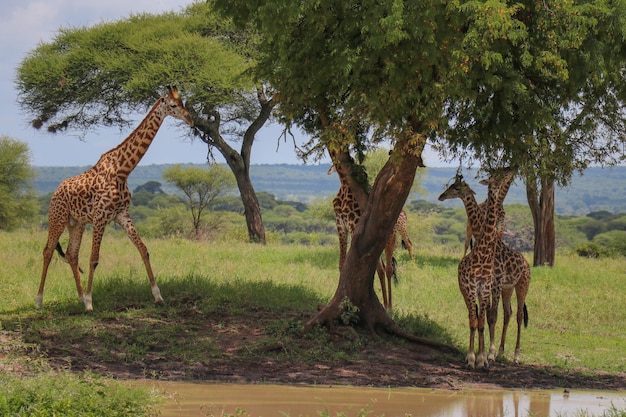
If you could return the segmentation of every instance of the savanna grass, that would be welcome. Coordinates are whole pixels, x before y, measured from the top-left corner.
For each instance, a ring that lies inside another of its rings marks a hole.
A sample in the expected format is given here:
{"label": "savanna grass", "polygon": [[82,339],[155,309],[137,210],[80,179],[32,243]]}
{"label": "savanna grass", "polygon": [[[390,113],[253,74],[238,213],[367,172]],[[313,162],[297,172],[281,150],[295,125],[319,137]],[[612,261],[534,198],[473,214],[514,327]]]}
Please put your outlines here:
{"label": "savanna grass", "polygon": [[[154,322],[187,312],[255,315],[255,311],[270,312],[276,319],[264,324],[270,338],[289,334],[315,312],[318,304],[327,302],[337,289],[337,247],[270,244],[258,245],[231,241],[199,242],[182,239],[145,239],[156,276],[167,306],[159,310],[154,307],[143,264],[135,248],[121,232],[110,229],[105,236],[96,273],[93,297],[95,317],[83,316],[69,267],[56,256],[50,268],[42,311],[34,310],[34,300],[41,271],[41,251],[47,234],[39,230],[0,233],[0,249],[5,256],[0,264],[0,291],[6,301],[0,307],[0,319],[4,328],[14,331],[29,325],[29,343],[36,343],[36,334],[48,328],[70,337],[81,332],[98,332],[113,345],[119,343],[98,321],[109,319],[143,323],[144,330],[136,331],[122,360],[130,360],[141,355],[159,337],[170,338],[185,328],[174,320],[162,326],[164,335],[156,336],[150,329]],[[530,318],[529,327],[522,330],[522,362],[551,365],[563,370],[580,369],[619,372],[626,368],[626,330],[623,325],[626,320],[626,273],[623,259],[587,259],[562,253],[558,255],[554,268],[533,268],[527,303]],[[412,261],[402,249],[396,253],[400,284],[393,289],[394,305],[393,317],[406,328],[420,335],[456,345],[463,351],[467,349],[468,333],[467,312],[458,288],[456,271],[462,248],[449,249],[443,246],[421,246],[413,233],[416,252]],[[506,358],[511,358],[515,340],[516,321],[512,319],[509,329]],[[81,258],[82,269],[87,269],[91,237],[86,233]],[[184,353],[178,345],[179,353],[192,359],[202,354],[201,349]],[[497,338],[499,342],[502,315],[500,311]],[[289,317],[297,312],[301,313],[298,320]],[[212,351],[209,345],[202,343],[202,348]],[[374,287],[379,291],[377,279]]]}
{"label": "savanna grass", "polygon": [[28,378],[21,378],[5,373],[0,373],[0,415],[8,417],[15,416],[44,417],[62,416],[67,417],[93,417],[154,416],[158,415],[157,407],[160,401],[157,395],[145,388],[136,388],[130,389],[126,384],[88,374],[77,375],[69,373],[47,372]]}

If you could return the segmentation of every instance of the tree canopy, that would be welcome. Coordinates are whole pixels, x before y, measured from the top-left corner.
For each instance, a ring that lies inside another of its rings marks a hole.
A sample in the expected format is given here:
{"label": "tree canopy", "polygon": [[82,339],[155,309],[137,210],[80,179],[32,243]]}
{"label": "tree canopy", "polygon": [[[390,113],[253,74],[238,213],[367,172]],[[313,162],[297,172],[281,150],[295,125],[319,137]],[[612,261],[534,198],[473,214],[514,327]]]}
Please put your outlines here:
{"label": "tree canopy", "polygon": [[178,84],[183,96],[193,99],[193,103],[210,103],[215,106],[226,105],[234,107],[243,96],[233,92],[248,89],[253,92],[253,82],[243,75],[249,66],[247,59],[215,35],[228,34],[228,20],[219,19],[198,5],[188,9],[184,14],[168,13],[160,15],[140,14],[115,22],[108,22],[89,27],[61,28],[50,43],[42,43],[27,55],[18,68],[17,86],[20,104],[35,116],[33,127],[45,127],[52,132],[66,129],[89,130],[101,125],[126,126],[131,112],[149,109],[165,84]]}
{"label": "tree canopy", "polygon": [[[217,6],[240,22],[255,24],[263,37],[259,45],[263,53],[255,70],[276,89],[280,114],[287,123],[295,123],[314,136],[309,151],[329,152],[341,178],[349,183],[362,212],[335,297],[310,323],[330,323],[337,315],[344,296],[360,308],[360,314],[368,326],[384,323],[387,329],[394,328],[379,313],[369,288],[379,254],[408,193],[427,137],[449,156],[479,160],[487,169],[510,164],[527,167],[542,154],[534,151],[557,131],[586,102],[593,102],[592,92],[602,93],[598,87],[609,78],[620,77],[623,60],[623,38],[619,24],[625,9],[620,2],[573,2],[437,1],[368,0],[357,2],[330,0],[311,1],[265,0],[251,3],[244,0],[214,0]],[[358,162],[366,150],[382,139],[389,139],[394,148],[369,191],[355,176],[353,154]],[[569,163],[563,167],[564,178],[574,165],[573,155],[585,145],[604,149],[591,118],[575,118],[588,134],[577,145],[552,147]],[[599,58],[616,60],[601,71],[589,65]]]}

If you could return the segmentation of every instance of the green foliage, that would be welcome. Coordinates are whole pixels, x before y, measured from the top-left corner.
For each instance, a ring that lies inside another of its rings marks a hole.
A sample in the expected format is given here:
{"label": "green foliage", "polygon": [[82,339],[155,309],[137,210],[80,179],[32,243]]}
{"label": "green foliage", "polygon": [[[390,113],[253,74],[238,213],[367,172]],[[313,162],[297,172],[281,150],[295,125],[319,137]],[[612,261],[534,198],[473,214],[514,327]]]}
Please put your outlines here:
{"label": "green foliage", "polygon": [[152,194],[162,194],[163,192],[161,183],[157,181],[149,181],[145,183],[136,187],[133,191],[133,195],[134,195],[140,192],[146,192]]}
{"label": "green foliage", "polygon": [[351,302],[346,296],[340,303],[339,307],[341,311],[340,317],[343,325],[347,326],[352,325],[356,325],[359,321],[359,313],[360,309]]}
{"label": "green foliage", "polygon": [[562,3],[553,7],[526,0],[512,5],[491,1],[457,2],[460,12],[466,15],[468,28],[463,40],[463,48],[457,51],[460,69],[466,73],[466,82],[457,99],[452,98],[448,111],[454,122],[441,142],[444,152],[451,156],[467,153],[469,158],[475,157],[488,166],[504,161],[520,165],[525,177],[551,179],[562,185],[570,182],[573,171],[586,168],[592,161],[613,164],[622,156],[624,117],[619,114],[624,107],[623,84],[614,73],[623,66],[624,54],[622,29],[614,24],[614,16],[624,15],[624,3]]}
{"label": "green foliage", "polygon": [[613,217],[615,218],[610,219],[607,225],[607,230],[619,230],[626,231],[626,215],[621,215],[619,217],[617,216]]}
{"label": "green foliage", "polygon": [[[191,236],[192,226],[188,223],[190,222],[183,220],[189,216],[189,212],[183,205],[180,205],[151,211],[144,221],[138,222],[136,226],[141,236],[156,238],[160,238],[182,236]],[[137,212],[133,210],[133,217]]]}
{"label": "green foliage", "polygon": [[596,235],[592,241],[602,247],[606,248],[609,252],[617,255],[626,256],[626,231],[620,230],[614,230],[607,232]]}
{"label": "green foliage", "polygon": [[608,255],[608,251],[596,243],[592,242],[585,242],[575,246],[574,250],[579,256],[589,258],[599,258],[600,256],[604,256]]}
{"label": "green foliage", "polygon": [[[45,126],[52,132],[67,128],[88,129],[98,125],[126,125],[127,110],[141,110],[152,104],[165,84],[182,83],[181,93],[195,103],[211,103],[214,107],[248,99],[233,95],[231,91],[251,89],[252,83],[244,74],[250,63],[235,50],[235,46],[223,36],[228,30],[229,22],[212,14],[209,3],[197,3],[179,14],[169,13],[161,15],[135,15],[120,21],[103,23],[90,27],[60,29],[51,43],[41,43],[21,63],[17,70],[17,86],[22,107],[36,117],[32,125],[37,128]],[[242,42],[236,48],[244,47]]]}
{"label": "green foliage", "polygon": [[29,150],[27,144],[13,139],[7,136],[0,136],[0,230],[11,230],[29,220],[33,219],[38,209],[37,201],[32,186],[32,181],[34,174],[29,162]]}
{"label": "green foliage", "polygon": [[229,170],[221,165],[216,165],[211,166],[208,170],[199,168],[192,167],[182,168],[179,164],[167,169],[163,173],[163,178],[168,182],[174,185],[181,190],[186,197],[187,204],[191,212],[193,220],[193,227],[198,238],[202,219],[204,212],[218,196],[228,193],[235,187],[236,183],[235,178]]}
{"label": "green foliage", "polygon": [[0,373],[0,415],[10,417],[14,416],[47,417],[61,416],[72,417],[130,417],[153,416],[157,415],[156,406],[158,401],[156,397],[144,388],[130,388],[126,384],[103,378],[90,374],[75,375],[68,373],[43,373],[33,377],[19,378],[6,373]]}

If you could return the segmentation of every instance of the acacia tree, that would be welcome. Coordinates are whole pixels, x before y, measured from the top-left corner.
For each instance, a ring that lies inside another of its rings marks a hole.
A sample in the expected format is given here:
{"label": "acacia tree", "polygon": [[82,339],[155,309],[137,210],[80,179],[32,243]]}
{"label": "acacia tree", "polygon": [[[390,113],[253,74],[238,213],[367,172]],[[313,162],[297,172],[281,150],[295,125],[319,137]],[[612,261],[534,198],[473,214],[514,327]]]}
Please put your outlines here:
{"label": "acacia tree", "polygon": [[[196,3],[180,13],[168,13],[160,15],[136,15],[124,20],[87,27],[60,29],[51,43],[42,43],[27,55],[17,70],[17,86],[21,106],[34,116],[33,127],[55,132],[74,130],[82,134],[99,126],[129,127],[131,114],[149,108],[165,84],[177,83],[196,124],[193,129],[185,127],[187,136],[199,138],[208,145],[208,158],[212,159],[214,149],[221,153],[235,175],[244,207],[250,241],[265,243],[265,232],[259,204],[249,174],[251,151],[258,131],[270,117],[274,103],[262,83],[255,83],[247,72],[254,60],[256,35],[249,30],[235,28],[228,19],[219,18],[208,3]],[[235,149],[236,143],[242,143],[239,152]]]}
{"label": "acacia tree", "polygon": [[[528,200],[535,227],[534,265],[553,265],[555,253],[554,199],[555,185],[566,186],[575,171],[583,171],[590,163],[612,164],[624,157],[625,136],[624,99],[624,64],[625,6],[619,2],[545,2],[521,1],[510,5],[490,1],[491,13],[505,13],[509,18],[505,26],[494,28],[478,18],[468,26],[465,46],[466,62],[483,61],[488,65],[478,73],[467,67],[466,90],[474,93],[464,97],[452,97],[448,104],[448,111],[454,122],[446,133],[442,148],[455,157],[465,152],[488,166],[494,155],[519,167],[520,176],[525,181]],[[476,2],[467,2],[465,6],[475,14]],[[493,38],[498,39],[494,48],[484,51],[484,44],[493,45]]]}
{"label": "acacia tree", "polygon": [[214,200],[219,196],[231,190],[235,185],[234,177],[226,168],[220,165],[214,165],[208,170],[194,167],[182,168],[179,164],[167,169],[163,172],[163,178],[168,182],[174,185],[178,188],[185,194],[188,206],[191,211],[194,229],[196,238],[200,237],[201,220],[205,211]]}

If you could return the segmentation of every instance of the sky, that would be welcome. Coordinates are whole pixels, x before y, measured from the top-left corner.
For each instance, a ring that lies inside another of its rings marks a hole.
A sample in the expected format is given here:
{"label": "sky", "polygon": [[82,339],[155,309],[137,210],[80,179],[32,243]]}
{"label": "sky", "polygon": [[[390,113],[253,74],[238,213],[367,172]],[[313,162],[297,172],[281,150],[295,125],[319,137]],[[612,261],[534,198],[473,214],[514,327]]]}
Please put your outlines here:
{"label": "sky", "polygon": [[[115,128],[100,128],[81,139],[77,132],[64,132],[53,134],[36,130],[30,126],[30,118],[18,105],[15,84],[17,66],[38,44],[51,41],[60,28],[84,27],[107,21],[119,20],[138,13],[159,13],[169,11],[181,11],[191,0],[108,0],[104,1],[82,0],[3,0],[3,12],[0,16],[0,94],[4,99],[0,104],[0,136],[7,136],[27,143],[31,153],[31,164],[37,166],[89,166],[95,164],[101,155],[123,141],[144,116],[140,113],[130,126],[122,130]],[[204,163],[207,159],[207,145],[198,140],[192,141],[184,136],[184,132],[172,118],[167,118],[140,165],[176,163]],[[252,150],[251,164],[302,164],[295,154],[293,145],[290,141],[284,142],[278,140],[283,127],[271,124],[259,132]],[[423,155],[426,165],[432,167],[445,165],[434,152],[427,147]],[[218,162],[222,162],[218,152],[213,152]],[[307,137],[297,136],[298,141],[305,141]],[[329,163],[328,159],[319,163]],[[239,144],[234,144],[236,150]]]}

